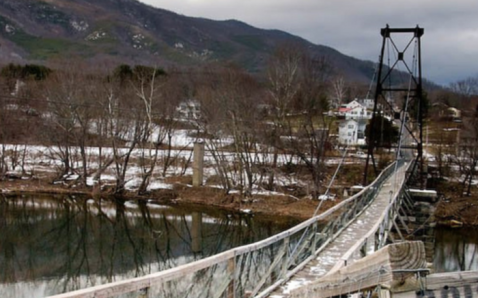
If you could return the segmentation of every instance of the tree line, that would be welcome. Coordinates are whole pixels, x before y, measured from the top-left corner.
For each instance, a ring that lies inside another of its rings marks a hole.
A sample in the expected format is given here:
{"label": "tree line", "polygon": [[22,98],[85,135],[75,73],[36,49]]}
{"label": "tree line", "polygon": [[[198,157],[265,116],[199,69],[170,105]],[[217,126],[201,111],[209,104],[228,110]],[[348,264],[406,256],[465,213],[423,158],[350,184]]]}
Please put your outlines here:
{"label": "tree line", "polygon": [[[80,183],[86,186],[89,178],[99,182],[101,175],[108,171],[114,173],[115,181],[112,191],[116,194],[124,194],[129,170],[136,169],[140,177],[137,193],[146,193],[154,176],[166,177],[172,166],[182,165],[181,175],[186,174],[191,162],[191,154],[177,154],[187,152],[186,148],[174,147],[173,138],[174,131],[185,128],[193,138],[203,141],[214,162],[210,165],[214,168],[216,181],[226,193],[237,190],[244,196],[250,195],[254,189],[276,190],[280,188],[278,177],[296,178],[307,183],[307,193],[317,197],[322,191],[325,178],[325,156],[333,149],[334,119],[326,113],[349,98],[361,97],[366,87],[345,81],[339,70],[333,68],[326,58],[312,56],[302,49],[291,46],[279,48],[274,54],[262,76],[251,74],[236,66],[211,64],[189,69],[162,68],[139,65],[86,65],[77,60],[61,61],[51,67],[36,65],[5,65],[0,72],[0,176],[4,177],[12,169],[19,168],[26,174],[25,160],[28,146],[38,144],[48,147],[47,155],[54,163],[56,179],[63,179],[69,175],[76,174]],[[200,117],[186,121],[178,120],[177,107],[185,99],[193,99],[199,103]],[[460,94],[447,89],[428,94],[431,101],[449,100]],[[474,167],[469,167],[467,179],[474,176]],[[13,145],[15,149],[8,149],[7,144]],[[468,139],[476,143],[478,137]],[[471,129],[473,121],[465,126]]]}
{"label": "tree line", "polygon": [[[55,163],[57,180],[75,173],[83,185],[87,185],[89,177],[97,181],[106,170],[113,171],[116,180],[113,192],[117,194],[124,194],[128,170],[138,166],[141,178],[138,193],[146,192],[154,172],[166,177],[168,169],[179,157],[173,153],[186,148],[173,148],[173,131],[179,129],[188,129],[190,134],[203,141],[213,158],[217,181],[227,193],[234,189],[247,196],[255,186],[274,191],[276,178],[284,163],[289,166],[299,160],[304,175],[308,175],[313,183],[312,192],[318,193],[323,179],[323,159],[328,146],[330,124],[324,114],[328,107],[328,86],[334,74],[326,59],[317,59],[296,48],[279,49],[262,79],[232,65],[209,65],[190,70],[164,69],[139,65],[121,65],[113,67],[84,65],[79,61],[63,61],[57,68],[35,65],[7,65],[2,68],[0,75],[2,85],[0,142],[3,147],[0,158],[2,176],[19,165],[25,173],[24,160],[28,145],[39,144],[49,147],[48,154]],[[177,120],[176,108],[184,99],[194,99],[200,103],[200,118],[186,122]],[[6,144],[16,144],[19,149],[8,152]],[[191,159],[183,159],[186,168]],[[287,161],[280,161],[280,156],[287,156]],[[132,152],[140,152],[139,158]]]}

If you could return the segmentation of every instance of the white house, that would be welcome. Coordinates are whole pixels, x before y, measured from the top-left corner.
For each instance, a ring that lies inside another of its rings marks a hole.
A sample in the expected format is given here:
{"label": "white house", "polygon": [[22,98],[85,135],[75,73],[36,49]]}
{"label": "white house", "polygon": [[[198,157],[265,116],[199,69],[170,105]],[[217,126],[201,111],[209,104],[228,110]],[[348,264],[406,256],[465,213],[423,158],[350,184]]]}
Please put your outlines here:
{"label": "white house", "polygon": [[338,142],[343,145],[365,145],[365,129],[368,122],[368,119],[347,119],[339,122],[339,131]]}
{"label": "white house", "polygon": [[369,99],[365,98],[367,99],[360,99],[359,102],[368,109],[371,110],[373,110],[374,104],[374,99]]}
{"label": "white house", "polygon": [[200,102],[194,99],[188,99],[181,102],[176,109],[177,117],[181,120],[197,120],[201,117],[200,110]]}
{"label": "white house", "polygon": [[[339,133],[338,142],[343,145],[365,145],[365,130],[368,120],[372,118],[372,113],[365,104],[360,103],[358,99],[356,99],[351,102],[347,104],[343,105],[339,108],[339,116],[346,120],[339,121]],[[371,102],[366,102],[369,104]]]}
{"label": "white house", "polygon": [[338,115],[344,117],[346,118],[344,119],[371,119],[372,117],[372,112],[368,110],[366,106],[361,104],[357,99],[356,99],[351,102],[347,104],[341,106],[339,109]]}

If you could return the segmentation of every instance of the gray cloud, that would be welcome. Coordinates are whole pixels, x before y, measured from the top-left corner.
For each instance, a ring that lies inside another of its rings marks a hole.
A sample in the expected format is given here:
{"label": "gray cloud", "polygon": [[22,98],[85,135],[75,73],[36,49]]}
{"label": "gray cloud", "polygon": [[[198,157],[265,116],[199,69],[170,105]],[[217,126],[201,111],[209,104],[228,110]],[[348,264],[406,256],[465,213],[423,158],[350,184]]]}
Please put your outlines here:
{"label": "gray cloud", "polygon": [[447,84],[454,81],[478,74],[478,24],[475,17],[478,10],[478,1],[474,0],[404,0],[400,1],[382,0],[225,0],[139,0],[145,3],[189,16],[208,18],[218,20],[235,19],[243,21],[253,26],[266,29],[279,29],[304,38],[314,43],[332,47],[347,55],[362,59],[377,61],[381,44],[380,28],[388,24],[392,27],[412,27],[419,26],[425,28],[425,34],[422,39],[423,74],[427,78],[441,84]]}

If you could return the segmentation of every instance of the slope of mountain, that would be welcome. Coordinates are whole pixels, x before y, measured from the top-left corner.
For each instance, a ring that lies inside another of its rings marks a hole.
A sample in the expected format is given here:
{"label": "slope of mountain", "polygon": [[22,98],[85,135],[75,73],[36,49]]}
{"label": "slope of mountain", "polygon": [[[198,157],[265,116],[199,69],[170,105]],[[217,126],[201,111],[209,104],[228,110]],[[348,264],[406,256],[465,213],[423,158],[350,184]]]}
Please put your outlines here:
{"label": "slope of mountain", "polygon": [[9,60],[14,59],[25,62],[39,61],[61,57],[78,56],[87,59],[99,59],[106,58],[123,63],[174,65],[196,65],[205,61],[234,62],[253,72],[258,72],[264,68],[270,55],[278,45],[286,43],[297,43],[310,50],[313,54],[326,56],[347,78],[365,82],[369,81],[374,71],[373,63],[359,60],[342,54],[332,48],[313,44],[303,39],[278,30],[266,30],[258,29],[236,20],[218,21],[183,16],[166,10],[154,8],[133,0],[3,0],[0,3],[0,58]]}

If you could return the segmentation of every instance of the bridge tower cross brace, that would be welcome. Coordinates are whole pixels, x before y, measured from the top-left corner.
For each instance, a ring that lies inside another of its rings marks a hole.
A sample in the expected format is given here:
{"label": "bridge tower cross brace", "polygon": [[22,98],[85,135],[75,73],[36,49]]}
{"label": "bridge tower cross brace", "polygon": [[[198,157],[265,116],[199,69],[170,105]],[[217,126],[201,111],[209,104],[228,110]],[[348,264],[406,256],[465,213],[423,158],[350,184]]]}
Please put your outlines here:
{"label": "bridge tower cross brace", "polygon": [[[372,118],[370,123],[371,129],[368,130],[368,149],[363,180],[363,185],[368,185],[368,180],[369,164],[372,163],[375,173],[378,174],[378,171],[374,154],[375,149],[383,146],[379,136],[374,134],[376,126],[379,125],[378,120],[379,116],[383,117],[387,111],[396,119],[400,119],[403,124],[400,128],[400,135],[408,134],[412,144],[399,144],[396,153],[396,159],[401,158],[400,149],[413,149],[416,153],[413,165],[411,169],[411,173],[419,172],[420,187],[425,188],[423,152],[423,122],[425,105],[422,86],[421,45],[421,38],[425,30],[417,25],[415,28],[391,28],[387,25],[386,27],[381,29],[382,43],[381,54],[380,54]],[[399,49],[394,41],[393,37],[399,35],[406,37],[407,33],[411,37],[409,41],[403,49]],[[404,65],[408,76],[408,81],[401,84],[393,77],[403,75],[403,70],[400,74],[398,70],[399,65]],[[390,100],[392,94],[401,94],[406,94],[404,102],[398,107]],[[413,43],[415,44],[415,49],[411,61],[407,60],[407,55]],[[390,43],[394,54],[393,63],[390,63]],[[415,110],[416,119],[412,120],[409,114],[411,110]],[[384,64],[384,59],[386,53],[388,56],[388,65]],[[416,129],[412,129],[413,124],[417,126]],[[388,52],[384,52],[387,48]]]}

